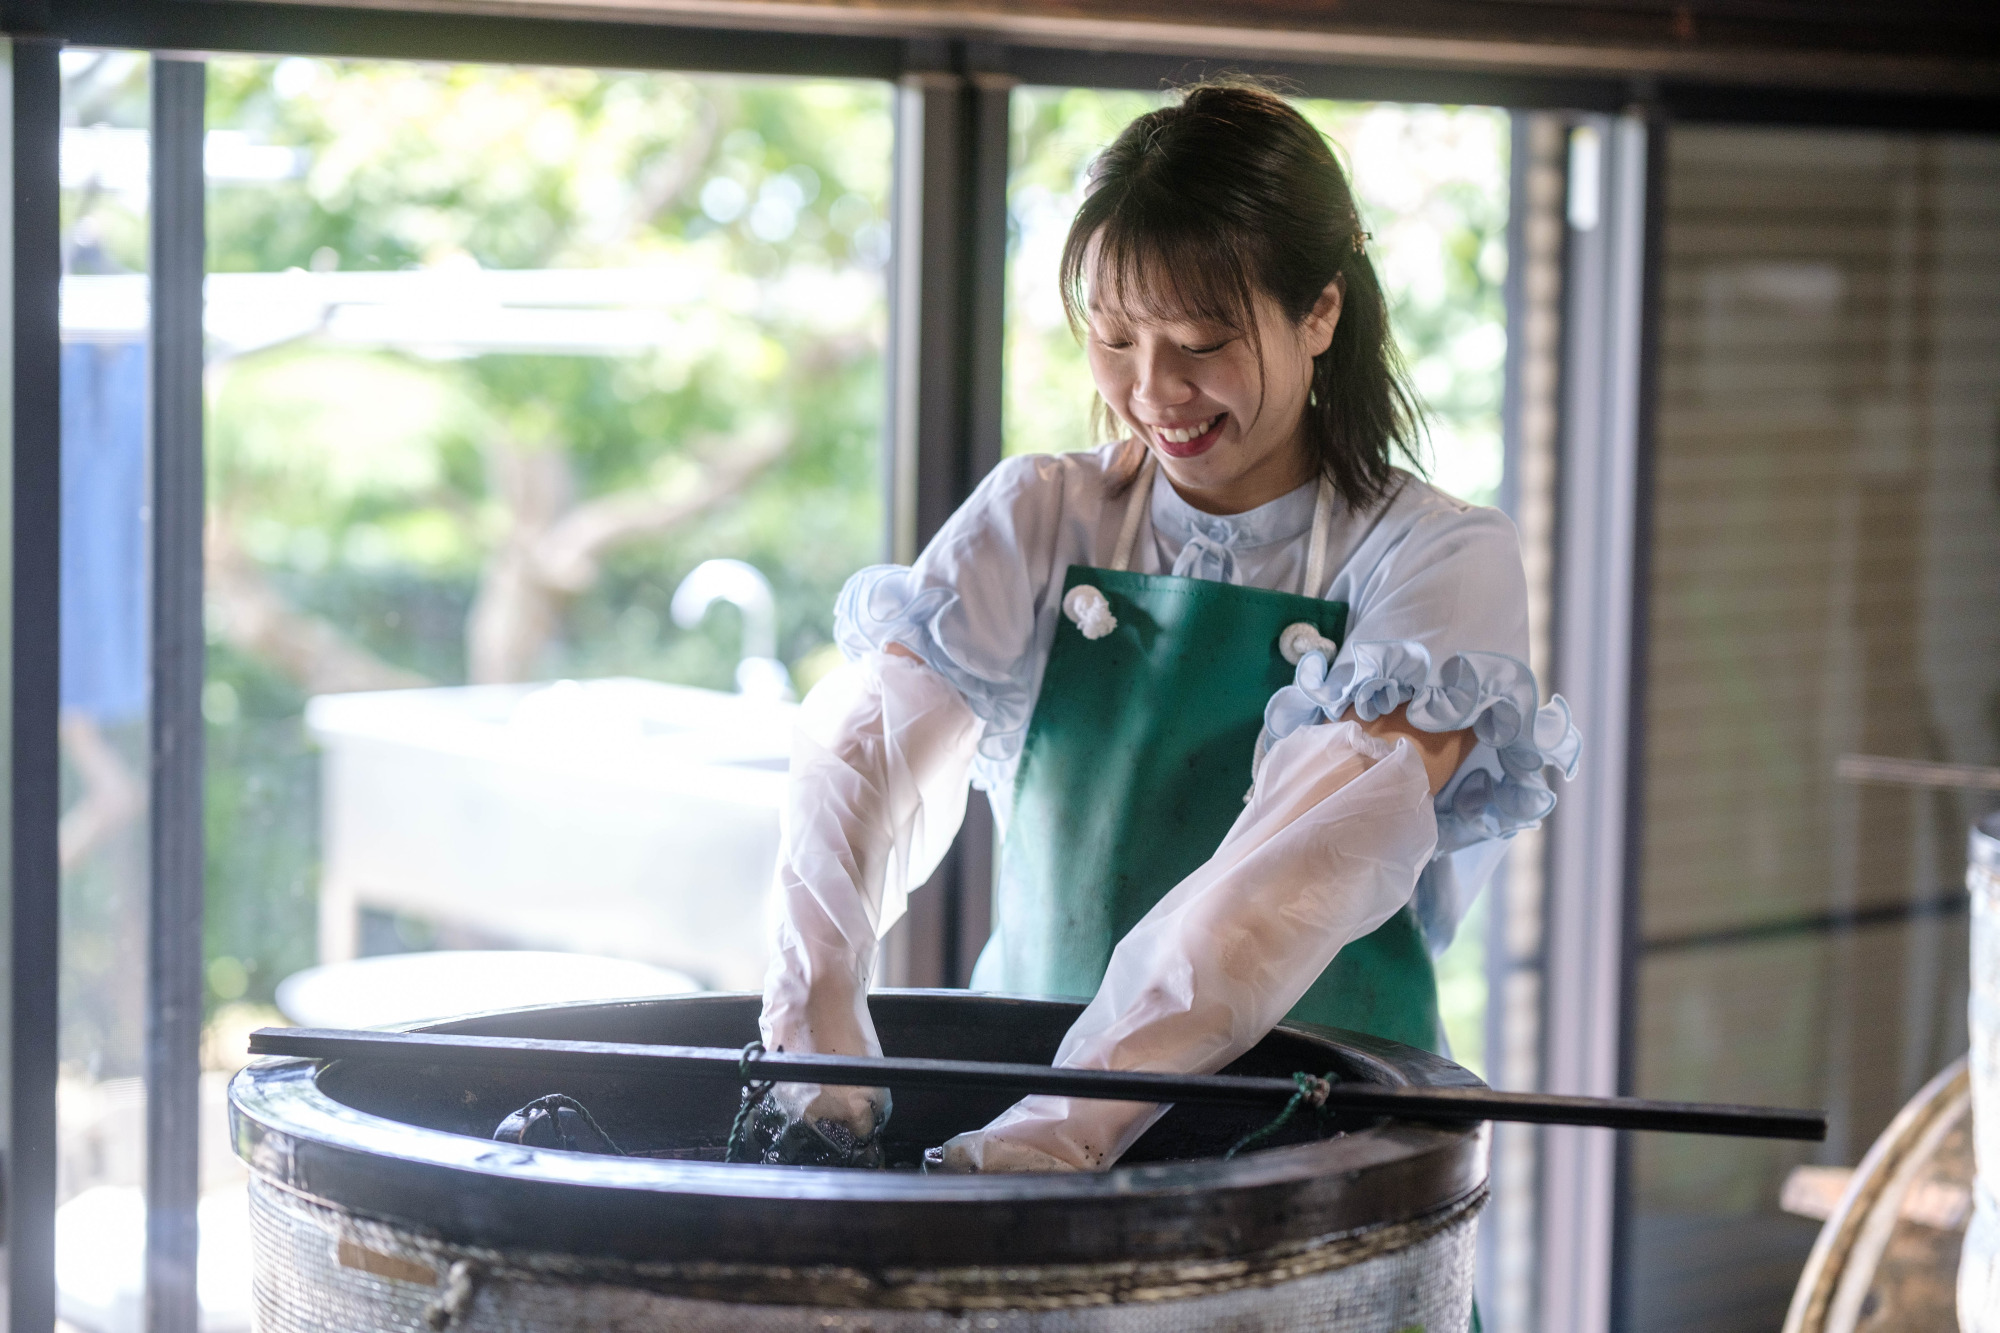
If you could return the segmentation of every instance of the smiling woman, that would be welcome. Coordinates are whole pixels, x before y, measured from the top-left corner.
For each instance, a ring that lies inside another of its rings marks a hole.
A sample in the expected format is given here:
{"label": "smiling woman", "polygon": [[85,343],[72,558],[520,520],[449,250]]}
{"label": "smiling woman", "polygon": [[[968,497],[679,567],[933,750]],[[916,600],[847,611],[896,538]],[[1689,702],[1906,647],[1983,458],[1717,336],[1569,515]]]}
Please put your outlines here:
{"label": "smiling woman", "polygon": [[[1252,508],[1323,472],[1343,502],[1364,509],[1383,498],[1392,482],[1391,458],[1399,450],[1414,461],[1419,410],[1403,381],[1383,299],[1351,190],[1323,135],[1286,103],[1259,88],[1214,84],[1195,87],[1179,105],[1141,116],[1098,156],[1059,261],[1062,292],[1072,326],[1088,328],[1091,366],[1100,394],[1137,437],[1160,448],[1163,468],[1192,503],[1224,513]],[[1161,427],[1180,428],[1178,441],[1159,437]]]}
{"label": "smiling woman", "polygon": [[[1334,497],[1356,511],[1373,508],[1400,482],[1390,460],[1398,449],[1413,464],[1420,409],[1405,382],[1350,186],[1318,130],[1260,88],[1197,86],[1181,104],[1136,119],[1092,164],[1089,192],[1071,227],[1060,266],[1066,311],[1085,332],[1091,373],[1103,402],[1129,428],[1124,465],[1136,470],[1149,452],[1182,498],[1207,514],[1243,514],[1323,476]],[[1361,723],[1371,734],[1406,737],[1423,753],[1433,795],[1442,789],[1472,749],[1472,733],[1413,726],[1406,705]]]}
{"label": "smiling woman", "polygon": [[[1280,97],[1256,87],[1213,83],[1135,119],[1099,158],[1059,268],[1073,321],[1088,326],[1092,379],[1130,434],[1099,449],[1009,460],[987,478],[912,565],[864,569],[843,588],[837,626],[849,664],[806,700],[812,764],[794,764],[778,881],[786,914],[763,1012],[767,1047],[854,1055],[879,1050],[862,997],[876,940],[958,826],[966,779],[988,791],[1003,833],[994,931],[972,976],[976,989],[1094,998],[1064,1041],[1058,1064],[1198,1073],[1227,1062],[1286,1015],[1436,1049],[1442,1046],[1433,961],[1493,864],[1485,845],[1535,823],[1555,804],[1542,769],[1573,767],[1578,741],[1560,698],[1543,707],[1527,656],[1526,590],[1516,533],[1503,514],[1456,501],[1390,461],[1413,432],[1415,410],[1396,375],[1383,306],[1341,171],[1317,131]],[[1145,1131],[1158,1109],[1033,1097],[938,1150],[944,1170],[1104,1170]],[[891,1106],[881,1090],[806,1087],[779,1097],[767,1161],[874,1154]]]}

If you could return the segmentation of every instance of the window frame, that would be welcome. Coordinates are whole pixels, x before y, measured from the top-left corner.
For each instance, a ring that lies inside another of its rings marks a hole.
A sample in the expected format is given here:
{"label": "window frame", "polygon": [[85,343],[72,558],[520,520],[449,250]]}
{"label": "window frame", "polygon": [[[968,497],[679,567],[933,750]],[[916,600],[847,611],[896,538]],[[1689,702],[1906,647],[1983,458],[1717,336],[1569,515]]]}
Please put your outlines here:
{"label": "window frame", "polygon": [[[6,43],[10,327],[9,564],[0,590],[8,639],[6,1163],[5,1211],[10,1328],[49,1328],[54,1318],[53,1241],[58,938],[57,785],[59,470],[57,206],[60,44],[145,50],[155,54],[152,567],[151,855],[149,955],[148,1113],[149,1203],[148,1329],[194,1333],[195,1082],[201,1005],[202,811],[201,78],[198,52],[290,54],[880,79],[897,85],[896,250],[891,296],[889,493],[893,555],[908,559],[998,460],[1009,90],[1021,83],[1147,90],[1222,69],[1280,78],[1305,96],[1482,104],[1613,117],[1636,105],[1654,158],[1674,120],[2000,130],[2000,97],[1934,97],[1589,71],[1535,73],[1333,60],[1203,62],[1195,36],[1184,51],[996,42],[971,31],[908,39],[788,18],[785,29],[226,0],[43,0],[0,8]],[[1630,576],[1617,587],[1559,597],[1555,684],[1569,692],[1613,687],[1602,738],[1635,755],[1643,696],[1646,500],[1657,191],[1642,186],[1638,289],[1618,298],[1616,316],[1640,334],[1637,368],[1614,389],[1635,426],[1621,455],[1633,484],[1608,495],[1580,493],[1574,451],[1558,485],[1559,587],[1571,571],[1621,552]],[[992,831],[979,804],[931,891],[914,896],[901,980],[962,985],[986,926]],[[1590,889],[1624,904],[1635,890],[1638,794],[1622,753],[1584,818],[1556,818],[1551,904]],[[1629,1086],[1629,926],[1615,922],[1557,961],[1583,982],[1575,994],[1613,1025],[1615,1085]],[[1611,1245],[1543,1285],[1585,1331],[1610,1326]],[[1621,1190],[1599,1158],[1576,1202],[1552,1201],[1544,1236],[1571,1235],[1592,1216],[1623,1215]],[[1574,339],[1565,339],[1564,389],[1606,373]],[[1613,651],[1593,657],[1584,646],[1608,633]],[[1606,1077],[1599,1036],[1588,1081]]]}

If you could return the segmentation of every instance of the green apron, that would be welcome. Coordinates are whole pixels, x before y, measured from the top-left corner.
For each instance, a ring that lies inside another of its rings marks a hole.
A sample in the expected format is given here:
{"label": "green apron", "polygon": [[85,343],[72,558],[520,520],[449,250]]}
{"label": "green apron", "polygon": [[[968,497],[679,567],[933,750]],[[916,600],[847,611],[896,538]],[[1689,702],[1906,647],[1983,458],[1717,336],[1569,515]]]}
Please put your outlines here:
{"label": "green apron", "polygon": [[[1305,621],[1335,643],[1343,639],[1348,606],[1323,598],[1197,579],[1127,572],[1136,516],[1128,513],[1114,569],[1070,566],[1063,591],[1088,583],[1103,593],[1118,624],[1108,635],[1092,640],[1061,615],[1020,761],[995,906],[1000,988],[1018,993],[1078,997],[1094,994],[1117,942],[1173,887],[1211,857],[1243,807],[1266,702],[1295,674],[1278,643],[1287,626]],[[1408,903],[1380,929],[1344,947],[1288,1015],[1290,1019],[1356,1030],[1433,1051],[1442,1049],[1434,970],[1413,906]],[[1323,487],[1306,584],[1315,585],[1331,498]],[[1149,465],[1135,485],[1134,507],[1148,504],[1153,470]]]}

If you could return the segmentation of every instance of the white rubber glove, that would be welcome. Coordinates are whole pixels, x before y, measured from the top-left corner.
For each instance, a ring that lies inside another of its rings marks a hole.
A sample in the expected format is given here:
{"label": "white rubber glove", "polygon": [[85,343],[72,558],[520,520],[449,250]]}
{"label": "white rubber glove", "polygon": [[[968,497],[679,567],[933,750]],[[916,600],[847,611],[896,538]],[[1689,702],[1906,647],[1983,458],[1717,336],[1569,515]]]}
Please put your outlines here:
{"label": "white rubber glove", "polygon": [[[880,938],[904,913],[908,891],[928,880],[963,822],[969,767],[984,726],[945,678],[919,661],[877,652],[837,669],[812,689],[801,706],[794,741],[775,884],[782,912],[775,955],[767,973],[760,1026],[766,1048],[796,1053],[879,1055],[881,1048],[865,1000]],[[784,1139],[774,1150],[784,1160],[865,1160],[890,1109],[888,1090],[780,1083],[766,1099]]]}
{"label": "white rubber glove", "polygon": [[[1417,750],[1406,740],[1378,740],[1346,721],[1298,729],[1272,746],[1259,771],[1248,803],[1213,857],[1164,897],[1117,946],[1096,996],[1067,1034],[1053,1063],[1065,1067],[1206,1074],[1215,1072],[1250,1048],[1276,1025],[1346,944],[1377,929],[1408,901],[1438,836],[1428,778]],[[1019,1102],[981,1130],[959,1135],[932,1153],[932,1169],[993,1172],[1095,1170],[1110,1166],[1168,1109],[1162,1105],[1037,1095]]]}

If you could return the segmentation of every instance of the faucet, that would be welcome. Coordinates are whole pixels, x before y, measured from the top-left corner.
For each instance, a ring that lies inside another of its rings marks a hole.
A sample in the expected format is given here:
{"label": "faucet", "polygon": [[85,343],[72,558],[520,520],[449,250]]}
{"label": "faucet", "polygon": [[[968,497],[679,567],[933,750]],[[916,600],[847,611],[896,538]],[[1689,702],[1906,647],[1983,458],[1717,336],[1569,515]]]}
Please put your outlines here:
{"label": "faucet", "polygon": [[739,694],[770,700],[789,700],[796,697],[787,668],[776,657],[776,622],[773,590],[763,574],[745,561],[724,558],[707,560],[696,566],[679,584],[671,600],[670,612],[675,624],[684,629],[697,628],[715,601],[727,601],[738,607],[742,617],[741,652],[735,674]]}

